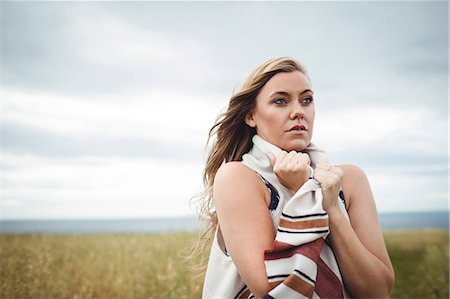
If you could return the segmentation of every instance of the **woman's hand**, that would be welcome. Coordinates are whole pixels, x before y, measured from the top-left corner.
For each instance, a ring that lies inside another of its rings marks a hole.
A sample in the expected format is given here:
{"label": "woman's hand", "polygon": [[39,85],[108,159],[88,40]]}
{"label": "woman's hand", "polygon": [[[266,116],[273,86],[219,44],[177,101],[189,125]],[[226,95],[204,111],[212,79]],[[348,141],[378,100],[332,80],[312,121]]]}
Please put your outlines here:
{"label": "woman's hand", "polygon": [[269,157],[273,166],[273,170],[281,184],[287,188],[293,196],[298,190],[309,178],[310,173],[309,169],[310,163],[310,159],[308,155],[303,153],[299,153],[295,151],[288,152],[283,151],[276,157],[270,152]]}
{"label": "woman's hand", "polygon": [[337,197],[338,197],[341,185],[341,180],[343,176],[343,170],[339,167],[321,163],[322,164],[318,164],[314,172],[314,177],[321,185],[323,193],[323,200],[322,204],[325,211],[328,212],[333,209],[338,208],[338,202]]}

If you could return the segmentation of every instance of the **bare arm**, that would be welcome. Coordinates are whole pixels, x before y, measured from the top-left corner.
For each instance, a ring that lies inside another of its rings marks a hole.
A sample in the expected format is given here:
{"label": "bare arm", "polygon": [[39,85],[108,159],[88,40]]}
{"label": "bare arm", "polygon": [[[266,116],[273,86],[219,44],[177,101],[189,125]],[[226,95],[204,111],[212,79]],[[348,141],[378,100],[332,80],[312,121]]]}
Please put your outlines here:
{"label": "bare arm", "polygon": [[381,230],[378,221],[375,203],[367,177],[361,169],[355,166],[345,165],[340,166],[344,173],[341,182],[347,202],[351,224],[348,223],[339,209],[333,208],[329,210],[331,244],[336,257],[346,286],[352,296],[359,298],[388,298],[394,283],[394,271],[386,249]]}
{"label": "bare arm", "polygon": [[[368,181],[362,170],[354,166],[343,166],[335,170],[333,175],[323,170],[315,171],[324,191],[324,208],[329,213],[332,248],[335,254],[346,286],[353,297],[364,298],[387,298],[394,282],[394,275],[393,270],[378,223],[376,209]],[[269,197],[267,189],[254,171],[237,162],[232,162],[223,165],[217,173],[214,186],[214,192],[215,204],[223,236],[228,250],[242,278],[253,294],[258,297],[265,295],[270,289],[267,279],[264,261],[264,251],[272,246],[275,234],[267,206]],[[336,203],[338,187],[342,184],[348,205],[351,224],[347,222],[338,206],[330,203]]]}
{"label": "bare arm", "polygon": [[216,175],[213,188],[215,204],[219,223],[227,249],[242,278],[253,294],[258,298],[263,296],[268,292],[269,288],[264,261],[264,251],[272,246],[275,237],[275,233],[270,215],[268,211],[268,202],[269,194],[262,181],[253,170],[238,162],[230,162],[221,166]]}

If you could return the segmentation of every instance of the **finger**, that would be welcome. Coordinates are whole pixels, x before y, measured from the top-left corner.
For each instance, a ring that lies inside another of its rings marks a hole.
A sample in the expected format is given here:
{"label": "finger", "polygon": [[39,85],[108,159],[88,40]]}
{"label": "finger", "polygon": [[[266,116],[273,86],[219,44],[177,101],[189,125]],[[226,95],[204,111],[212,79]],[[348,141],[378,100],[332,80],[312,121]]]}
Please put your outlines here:
{"label": "finger", "polygon": [[340,183],[341,178],[338,174],[328,171],[324,169],[317,169],[314,173],[314,179],[316,179],[320,184],[323,188],[328,188]]}
{"label": "finger", "polygon": [[323,181],[325,174],[325,170],[324,170],[320,168],[316,168],[316,170],[314,172],[314,179],[316,179],[319,183],[323,182]]}
{"label": "finger", "polygon": [[273,153],[269,153],[268,156],[273,167],[275,164],[277,159],[276,158],[274,154]]}
{"label": "finger", "polygon": [[329,181],[331,177],[335,176],[336,175],[330,172],[325,169],[321,168],[316,169],[314,173],[314,178],[320,182],[323,183],[325,183]]}
{"label": "finger", "polygon": [[331,187],[332,185],[327,174],[321,173],[315,173],[314,175],[314,179],[318,182],[322,189],[325,190]]}
{"label": "finger", "polygon": [[305,164],[310,165],[311,161],[310,162],[310,158],[308,154],[302,154],[298,156],[298,163],[301,164]]}
{"label": "finger", "polygon": [[276,159],[277,165],[283,165],[285,161],[286,157],[288,153],[285,151],[283,151],[279,154],[278,155]]}
{"label": "finger", "polygon": [[340,180],[343,177],[344,173],[342,169],[343,168],[341,168],[337,166],[333,166],[330,170],[330,172],[331,172],[338,176]]}
{"label": "finger", "polygon": [[321,169],[328,171],[332,169],[333,166],[331,164],[327,163],[321,163],[317,165],[316,168]]}
{"label": "finger", "polygon": [[277,155],[276,158],[275,157],[275,156],[272,152],[272,154],[275,159],[274,158],[273,164],[272,162],[273,168],[273,170],[277,173],[280,168],[280,166],[283,162],[287,153],[284,151],[283,151]]}
{"label": "finger", "polygon": [[293,162],[296,163],[297,159],[297,152],[295,151],[291,151],[286,155],[285,162],[286,163],[288,164]]}
{"label": "finger", "polygon": [[321,187],[323,182],[324,182],[324,178],[323,171],[320,169],[316,169],[316,171],[314,173],[313,178],[318,182]]}
{"label": "finger", "polygon": [[300,155],[300,154],[295,151],[292,151],[288,153],[285,159],[283,164],[285,164],[282,166],[292,170],[296,169],[298,165],[298,159]]}

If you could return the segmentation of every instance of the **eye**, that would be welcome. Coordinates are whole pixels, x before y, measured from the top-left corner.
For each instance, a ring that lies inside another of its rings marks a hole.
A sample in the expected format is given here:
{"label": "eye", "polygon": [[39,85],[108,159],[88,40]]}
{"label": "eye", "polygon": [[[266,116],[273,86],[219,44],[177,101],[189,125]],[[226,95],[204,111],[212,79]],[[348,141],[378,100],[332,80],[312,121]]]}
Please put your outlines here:
{"label": "eye", "polygon": [[302,100],[302,104],[309,104],[313,102],[313,98],[311,97],[307,97]]}
{"label": "eye", "polygon": [[275,104],[280,104],[278,105],[282,104],[286,104],[287,102],[288,101],[284,98],[278,98],[273,101]]}

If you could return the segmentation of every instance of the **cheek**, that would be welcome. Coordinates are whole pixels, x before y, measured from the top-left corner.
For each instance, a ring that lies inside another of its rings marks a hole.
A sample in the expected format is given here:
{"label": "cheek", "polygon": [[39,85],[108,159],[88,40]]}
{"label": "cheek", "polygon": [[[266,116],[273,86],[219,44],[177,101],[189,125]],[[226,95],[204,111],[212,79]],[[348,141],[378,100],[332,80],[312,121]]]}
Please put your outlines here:
{"label": "cheek", "polygon": [[311,133],[312,134],[314,126],[315,114],[315,112],[314,109],[310,115],[309,122],[308,120],[309,124]]}
{"label": "cheek", "polygon": [[315,112],[314,107],[310,113],[310,118],[311,126],[314,122],[315,116]]}
{"label": "cheek", "polygon": [[263,113],[259,113],[258,122],[260,126],[261,127],[270,128],[277,125],[280,121],[280,116],[275,113],[271,113],[271,111],[264,111]]}

